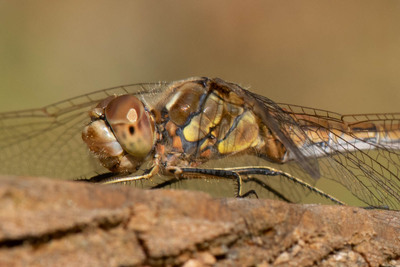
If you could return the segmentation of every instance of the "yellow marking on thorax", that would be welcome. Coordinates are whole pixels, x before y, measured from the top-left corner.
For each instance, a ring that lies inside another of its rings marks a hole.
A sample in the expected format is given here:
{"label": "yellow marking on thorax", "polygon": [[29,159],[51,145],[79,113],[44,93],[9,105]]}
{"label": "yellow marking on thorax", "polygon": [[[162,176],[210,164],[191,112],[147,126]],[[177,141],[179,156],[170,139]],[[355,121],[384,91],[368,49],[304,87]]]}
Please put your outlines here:
{"label": "yellow marking on thorax", "polygon": [[259,134],[259,129],[254,114],[250,111],[246,111],[242,116],[235,129],[229,133],[227,137],[218,144],[218,152],[221,154],[228,154],[242,151],[250,147],[257,145],[256,141]]}
{"label": "yellow marking on thorax", "polygon": [[184,128],[183,133],[186,140],[190,142],[194,142],[204,138],[208,134],[210,133],[210,129],[220,123],[222,117],[223,109],[223,101],[214,95],[212,93],[207,99],[204,105],[204,110],[200,113],[192,118],[190,123]]}

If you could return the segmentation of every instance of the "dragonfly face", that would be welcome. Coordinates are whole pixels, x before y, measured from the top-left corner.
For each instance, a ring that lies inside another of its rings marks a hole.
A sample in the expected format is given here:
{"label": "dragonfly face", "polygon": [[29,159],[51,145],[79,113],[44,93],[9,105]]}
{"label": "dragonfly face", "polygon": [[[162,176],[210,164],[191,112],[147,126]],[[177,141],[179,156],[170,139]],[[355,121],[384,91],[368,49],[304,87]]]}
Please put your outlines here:
{"label": "dragonfly face", "polygon": [[[0,114],[0,169],[3,174],[42,175],[70,178],[94,178],[90,181],[109,183],[120,183],[155,180],[159,174],[167,178],[152,185],[156,187],[187,179],[202,178],[232,179],[237,185],[236,195],[245,195],[241,188],[249,182],[254,183],[258,189],[269,191],[268,196],[299,203],[310,192],[338,203],[339,201],[315,188],[315,180],[320,177],[339,182],[366,205],[396,209],[400,209],[400,152],[400,113],[386,114],[342,115],[326,111],[285,104],[278,104],[267,98],[250,92],[235,84],[218,79],[202,78],[192,78],[170,83],[140,84],[107,89],[64,101],[41,109]],[[90,159],[94,155],[99,164]]]}

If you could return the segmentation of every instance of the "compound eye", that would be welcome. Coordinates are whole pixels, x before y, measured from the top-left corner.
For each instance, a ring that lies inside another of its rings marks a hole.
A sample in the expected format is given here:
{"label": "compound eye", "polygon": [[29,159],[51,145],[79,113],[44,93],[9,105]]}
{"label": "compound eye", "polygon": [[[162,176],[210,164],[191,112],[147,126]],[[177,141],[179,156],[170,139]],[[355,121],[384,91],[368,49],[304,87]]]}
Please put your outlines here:
{"label": "compound eye", "polygon": [[144,158],[152,149],[154,145],[155,135],[155,127],[153,121],[150,116],[149,112],[146,111],[142,102],[137,98],[131,95],[122,95],[110,101],[105,109],[105,117],[112,129],[116,138],[124,150],[131,155],[140,158]]}

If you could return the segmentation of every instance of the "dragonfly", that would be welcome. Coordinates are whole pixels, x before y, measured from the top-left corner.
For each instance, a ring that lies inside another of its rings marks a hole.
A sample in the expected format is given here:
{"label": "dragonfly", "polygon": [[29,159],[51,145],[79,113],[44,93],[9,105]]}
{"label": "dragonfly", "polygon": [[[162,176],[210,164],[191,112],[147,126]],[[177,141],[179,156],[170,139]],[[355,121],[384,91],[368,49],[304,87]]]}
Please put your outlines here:
{"label": "dragonfly", "polygon": [[154,188],[162,188],[188,181],[201,181],[198,186],[203,187],[204,181],[217,180],[233,181],[234,194],[238,197],[259,196],[300,203],[311,194],[331,203],[346,204],[330,192],[325,192],[316,186],[318,179],[323,178],[338,184],[364,206],[400,210],[400,113],[342,115],[324,110],[275,102],[266,97],[254,93],[236,84],[217,78],[195,77],[179,81],[135,84],[115,87],[86,94],[37,109],[0,113],[0,174],[43,176],[61,179],[72,179],[107,184],[131,184]]}

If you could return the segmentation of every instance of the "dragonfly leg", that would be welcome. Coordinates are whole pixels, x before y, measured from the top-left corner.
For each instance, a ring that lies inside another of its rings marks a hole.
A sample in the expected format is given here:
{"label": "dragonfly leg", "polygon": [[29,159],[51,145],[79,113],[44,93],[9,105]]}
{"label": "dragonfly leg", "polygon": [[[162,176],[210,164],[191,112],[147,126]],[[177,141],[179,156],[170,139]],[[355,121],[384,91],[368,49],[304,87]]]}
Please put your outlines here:
{"label": "dragonfly leg", "polygon": [[[243,183],[254,182],[258,184],[272,193],[280,199],[287,202],[291,202],[288,198],[259,179],[253,176],[254,175],[276,176],[279,175],[286,178],[291,181],[337,204],[341,205],[345,205],[345,203],[300,179],[282,171],[269,167],[262,166],[246,167],[216,169],[207,169],[187,167],[176,167],[170,166],[166,170],[175,177],[153,187],[151,189],[163,188],[166,186],[176,183],[183,180],[208,178],[213,179],[217,178],[232,179],[236,180],[237,187],[235,196],[240,198],[254,195],[259,198],[254,189],[242,194]],[[100,175],[89,179],[89,182],[93,182],[105,184],[110,184],[123,183],[148,179],[152,177],[160,171],[158,165],[154,165],[141,175],[135,176],[115,176],[115,174],[109,173]]]}
{"label": "dragonfly leg", "polygon": [[[228,170],[236,172],[242,175],[246,175],[250,180],[249,175],[256,174],[270,176],[275,176],[279,175],[286,178],[291,181],[331,201],[337,204],[342,205],[346,205],[345,203],[326,193],[316,187],[309,184],[301,179],[294,176],[288,173],[266,166],[253,166],[251,167],[224,168],[228,171]],[[264,185],[268,186],[260,180],[252,177],[251,180],[259,184],[264,187]],[[283,201],[287,199],[277,191],[272,190],[276,192],[278,197],[280,196],[283,197]]]}
{"label": "dragonfly leg", "polygon": [[141,175],[132,176],[130,175],[122,175],[117,173],[113,173],[111,172],[102,174],[92,177],[89,179],[80,179],[77,181],[82,181],[86,182],[104,184],[113,184],[124,183],[142,180],[151,178],[152,177],[156,174],[158,173],[159,169],[158,165],[155,165],[150,168],[144,171],[145,172]]}
{"label": "dragonfly leg", "polygon": [[105,184],[113,184],[129,182],[142,180],[144,179],[148,179],[152,177],[156,174],[158,173],[159,169],[158,165],[153,165],[150,169],[145,171],[142,175],[132,176],[112,177],[109,179],[105,180],[100,183]]}
{"label": "dragonfly leg", "polygon": [[144,170],[144,172],[140,175],[135,175],[120,173],[115,173],[111,172],[102,174],[92,177],[89,179],[80,179],[77,181],[82,181],[87,182],[105,184],[116,184],[120,183],[124,184],[130,182],[143,180],[148,179],[152,177],[158,173],[160,169],[159,165],[160,163],[160,158],[158,154],[155,154],[152,166],[148,169]]}
{"label": "dragonfly leg", "polygon": [[252,175],[256,175],[275,176],[279,175],[286,178],[291,181],[339,205],[345,205],[345,203],[300,179],[288,173],[266,166],[252,166],[248,167],[226,168],[220,169],[218,168],[210,169],[178,167],[169,167],[170,172],[174,174],[176,181],[183,178],[185,179],[198,178],[226,178],[224,179],[235,178],[237,181],[237,186],[236,197],[241,197],[251,195],[251,191],[242,194],[243,177],[246,177],[245,182],[252,181],[257,183],[275,195],[282,200],[289,202],[292,202],[280,193],[263,182],[259,179],[253,177]]}
{"label": "dragonfly leg", "polygon": [[254,190],[251,190],[243,194],[242,192],[243,184],[243,179],[241,175],[237,172],[233,171],[226,171],[223,169],[211,169],[193,168],[179,167],[171,166],[167,168],[167,171],[175,176],[174,178],[152,188],[161,188],[167,185],[169,185],[184,179],[203,179],[208,177],[212,179],[219,178],[232,179],[232,178],[236,179],[236,185],[237,185],[235,197],[243,198],[251,195],[255,195],[258,199],[258,196]]}
{"label": "dragonfly leg", "polygon": [[[286,202],[292,203],[292,201],[287,198],[282,194],[278,191],[273,188],[261,180],[251,175],[248,175],[246,179],[242,180],[246,183],[249,182],[253,182],[259,185],[265,189],[270,192],[279,199]],[[258,197],[256,193],[257,199]],[[253,191],[255,190],[250,190]]]}
{"label": "dragonfly leg", "polygon": [[248,191],[239,197],[242,198],[246,198],[250,196],[250,195],[254,195],[257,199],[259,198],[255,190],[250,190]]}
{"label": "dragonfly leg", "polygon": [[103,173],[92,177],[90,178],[79,178],[74,181],[81,182],[98,183],[102,183],[100,182],[110,179],[116,175],[117,174],[110,172],[106,172],[108,173]]}

